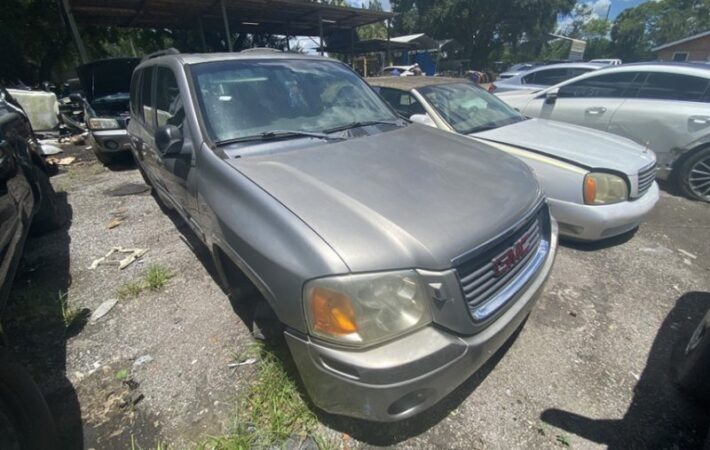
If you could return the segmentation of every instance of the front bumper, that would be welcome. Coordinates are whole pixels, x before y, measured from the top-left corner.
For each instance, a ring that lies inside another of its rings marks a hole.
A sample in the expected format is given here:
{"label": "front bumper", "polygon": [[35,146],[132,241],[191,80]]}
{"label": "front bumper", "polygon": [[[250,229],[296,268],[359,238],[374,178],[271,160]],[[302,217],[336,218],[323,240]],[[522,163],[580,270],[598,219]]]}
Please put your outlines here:
{"label": "front bumper", "polygon": [[654,182],[650,189],[641,197],[632,201],[627,201],[609,205],[587,205],[562,201],[548,198],[551,215],[558,221],[560,236],[571,240],[594,241],[608,238],[622,234],[638,227],[645,217],[653,208],[659,199],[659,186]]}
{"label": "front bumper", "polygon": [[130,141],[126,129],[116,129],[114,130],[93,130],[89,132],[89,141],[95,151],[106,153],[115,153],[125,151],[130,151]]}
{"label": "front bumper", "polygon": [[462,383],[477,370],[509,339],[525,320],[542,291],[555,257],[557,242],[556,230],[553,230],[548,254],[538,273],[523,287],[504,312],[481,331],[471,336],[458,336],[434,325],[429,326],[391,342],[364,350],[343,349],[325,345],[299,333],[288,331],[284,334],[308,393],[317,406],[331,413],[384,422],[400,420],[413,416],[432,406]]}

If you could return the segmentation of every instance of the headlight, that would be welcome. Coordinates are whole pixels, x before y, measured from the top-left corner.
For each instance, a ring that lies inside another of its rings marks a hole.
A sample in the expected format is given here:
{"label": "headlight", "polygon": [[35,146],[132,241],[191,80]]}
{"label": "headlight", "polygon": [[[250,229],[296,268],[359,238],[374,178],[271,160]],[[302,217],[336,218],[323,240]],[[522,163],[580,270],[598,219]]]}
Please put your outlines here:
{"label": "headlight", "polygon": [[583,185],[584,203],[591,205],[599,205],[616,203],[628,200],[628,186],[625,180],[621,177],[616,175],[605,173],[590,173],[585,176]]}
{"label": "headlight", "polygon": [[110,118],[90,118],[88,122],[88,127],[93,130],[96,129],[115,129],[119,128],[118,120]]}
{"label": "headlight", "polygon": [[426,288],[417,273],[411,270],[394,272],[340,276],[313,280],[305,286],[305,306],[309,329],[313,335],[344,344],[362,346],[382,341],[431,322],[430,301]]}

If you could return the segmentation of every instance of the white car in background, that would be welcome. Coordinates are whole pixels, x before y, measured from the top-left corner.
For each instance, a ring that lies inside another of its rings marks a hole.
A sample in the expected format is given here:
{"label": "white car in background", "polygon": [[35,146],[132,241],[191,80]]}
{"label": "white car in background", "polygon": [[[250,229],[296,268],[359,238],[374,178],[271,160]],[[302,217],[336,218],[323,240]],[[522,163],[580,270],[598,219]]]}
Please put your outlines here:
{"label": "white car in background", "polygon": [[[558,222],[560,235],[571,240],[597,241],[625,233],[637,227],[658,201],[659,189],[654,181],[656,169],[655,155],[632,141],[606,133],[552,121],[527,118],[511,108],[494,95],[468,81],[456,78],[434,77],[380,77],[367,80],[399,114],[413,121],[468,136],[519,158],[532,168],[548,198],[551,213]],[[470,195],[487,195],[485,189]]]}
{"label": "white car in background", "polygon": [[589,73],[545,89],[527,92],[508,92],[500,94],[500,98],[525,115],[571,123],[609,132],[629,138],[653,150],[657,155],[659,166],[659,178],[668,179],[684,194],[694,199],[710,202],[710,65],[696,63],[672,63],[655,62],[622,65]]}
{"label": "white car in background", "polygon": [[593,63],[599,63],[607,65],[615,66],[623,64],[621,59],[593,59],[588,62]]}
{"label": "white car in background", "polygon": [[607,64],[587,62],[589,63],[580,62],[582,63],[569,63],[553,64],[534,68],[526,72],[523,72],[515,76],[497,81],[490,86],[489,91],[496,93],[505,92],[513,90],[523,90],[540,89],[557,84],[580,75],[609,66]]}

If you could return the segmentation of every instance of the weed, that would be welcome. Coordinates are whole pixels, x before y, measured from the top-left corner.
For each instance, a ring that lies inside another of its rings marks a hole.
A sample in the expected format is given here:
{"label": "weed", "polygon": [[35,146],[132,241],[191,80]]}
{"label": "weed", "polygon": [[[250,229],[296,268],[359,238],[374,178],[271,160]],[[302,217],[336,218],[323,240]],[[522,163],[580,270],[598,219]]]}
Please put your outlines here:
{"label": "weed", "polygon": [[570,447],[571,444],[566,435],[562,434],[556,436],[556,441],[566,447]]}
{"label": "weed", "polygon": [[139,282],[128,282],[121,286],[116,292],[117,296],[121,299],[127,299],[137,297],[145,288],[143,284]]}
{"label": "weed", "polygon": [[[159,441],[149,450],[168,450],[168,445],[163,443]],[[145,450],[140,446],[135,442],[135,440],[134,435],[131,435],[131,450]]]}
{"label": "weed", "polygon": [[149,266],[146,273],[144,277],[145,284],[148,289],[156,291],[161,289],[168,281],[168,280],[174,276],[168,269],[162,266],[155,264]]}
{"label": "weed", "polygon": [[126,380],[128,378],[129,374],[129,373],[128,369],[124,369],[126,368],[118,370],[115,374],[115,378],[120,381]]}

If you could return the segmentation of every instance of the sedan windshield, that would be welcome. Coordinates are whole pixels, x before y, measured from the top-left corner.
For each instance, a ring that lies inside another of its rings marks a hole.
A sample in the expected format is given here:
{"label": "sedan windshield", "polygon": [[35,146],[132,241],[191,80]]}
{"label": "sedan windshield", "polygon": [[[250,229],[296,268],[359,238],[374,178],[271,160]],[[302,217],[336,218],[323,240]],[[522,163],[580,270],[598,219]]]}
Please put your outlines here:
{"label": "sedan windshield", "polygon": [[420,92],[457,133],[468,134],[500,127],[524,120],[523,116],[492,94],[470,83],[457,83],[428,86],[418,89]]}
{"label": "sedan windshield", "polygon": [[231,141],[281,130],[316,133],[374,122],[395,122],[399,119],[366,84],[348,68],[338,62],[290,59],[271,60],[224,61],[197,65],[192,68],[200,107],[211,138],[218,143]]}

